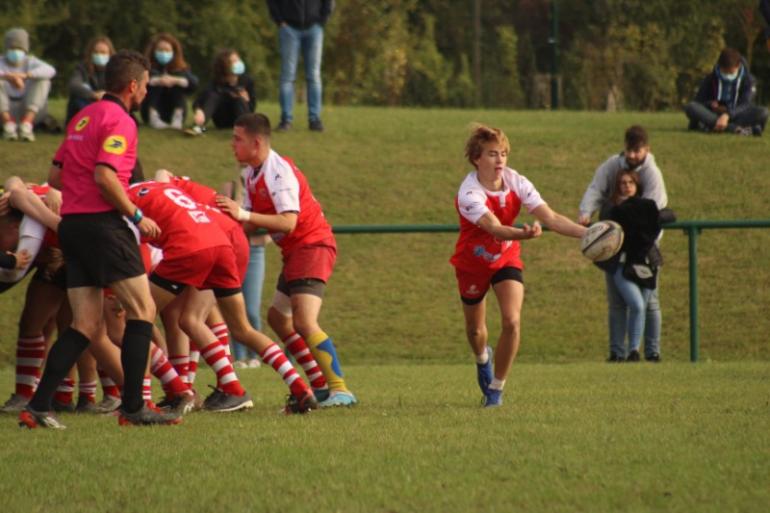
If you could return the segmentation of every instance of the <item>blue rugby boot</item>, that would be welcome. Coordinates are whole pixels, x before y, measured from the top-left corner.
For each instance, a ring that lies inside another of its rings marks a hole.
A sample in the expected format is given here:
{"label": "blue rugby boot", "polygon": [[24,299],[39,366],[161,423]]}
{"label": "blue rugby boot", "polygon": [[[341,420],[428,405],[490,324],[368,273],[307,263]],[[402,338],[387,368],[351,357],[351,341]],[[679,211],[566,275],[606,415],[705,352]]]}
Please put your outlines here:
{"label": "blue rugby boot", "polygon": [[485,396],[487,395],[489,386],[491,384],[493,377],[493,350],[487,345],[486,350],[488,357],[486,364],[476,364],[477,368],[477,378],[480,389]]}
{"label": "blue rugby boot", "polygon": [[503,391],[495,389],[488,389],[482,400],[482,405],[486,408],[492,408],[502,406],[503,402],[502,397]]}

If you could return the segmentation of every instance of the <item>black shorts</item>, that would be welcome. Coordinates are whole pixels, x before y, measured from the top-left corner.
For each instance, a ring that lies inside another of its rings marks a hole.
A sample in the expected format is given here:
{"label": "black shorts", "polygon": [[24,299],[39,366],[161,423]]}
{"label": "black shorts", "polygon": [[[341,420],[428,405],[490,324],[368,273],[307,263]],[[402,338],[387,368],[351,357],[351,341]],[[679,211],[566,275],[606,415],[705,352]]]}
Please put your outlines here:
{"label": "black shorts", "polygon": [[58,231],[60,244],[65,260],[67,279],[67,288],[88,287],[106,287],[111,284],[122,280],[139,276],[145,273],[136,238],[121,215],[113,211],[104,213],[90,214],[73,214],[63,216]]}
{"label": "black shorts", "polygon": [[[523,284],[523,273],[521,269],[508,266],[507,267],[503,267],[495,272],[489,279],[489,284],[493,286],[503,281],[508,280],[518,281]],[[483,293],[479,297],[469,298],[461,295],[461,301],[465,304],[471,306],[479,303],[484,300],[487,288],[485,288]]]}
{"label": "black shorts", "polygon": [[287,282],[282,272],[279,276],[276,287],[277,290],[289,297],[294,294],[308,294],[323,298],[326,284],[322,280],[315,278],[305,278],[294,280]]}

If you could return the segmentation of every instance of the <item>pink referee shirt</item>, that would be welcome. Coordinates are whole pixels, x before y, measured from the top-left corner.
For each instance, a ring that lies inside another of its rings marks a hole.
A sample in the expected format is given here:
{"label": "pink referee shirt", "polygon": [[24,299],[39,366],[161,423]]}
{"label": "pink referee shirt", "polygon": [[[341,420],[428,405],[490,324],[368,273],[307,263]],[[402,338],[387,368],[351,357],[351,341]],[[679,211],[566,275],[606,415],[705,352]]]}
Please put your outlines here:
{"label": "pink referee shirt", "polygon": [[136,124],[119,99],[106,94],[103,99],[89,105],[77,113],[70,122],[67,128],[66,138],[57,151],[53,163],[61,168],[62,200],[61,215],[106,212],[116,210],[114,206],[104,199],[94,177],[94,172],[97,165],[104,165],[114,170],[123,187],[127,190],[130,177],[136,163],[137,133]]}

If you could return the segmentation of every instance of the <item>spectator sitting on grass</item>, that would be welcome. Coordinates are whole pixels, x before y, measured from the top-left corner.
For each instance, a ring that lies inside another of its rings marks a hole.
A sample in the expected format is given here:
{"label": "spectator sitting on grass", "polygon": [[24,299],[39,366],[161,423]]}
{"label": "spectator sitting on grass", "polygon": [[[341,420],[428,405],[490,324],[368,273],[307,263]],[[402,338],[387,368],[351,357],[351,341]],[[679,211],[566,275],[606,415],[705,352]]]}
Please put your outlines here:
{"label": "spectator sitting on grass", "polygon": [[105,36],[99,36],[94,38],[88,43],[82,60],[73,71],[69,83],[69,98],[67,106],[67,123],[79,110],[93,102],[101,99],[105,91],[105,71],[107,63],[115,51],[114,47],[110,39]]}
{"label": "spectator sitting on grass", "polygon": [[688,129],[712,132],[726,132],[739,134],[761,136],[768,118],[768,108],[755,106],[752,102],[756,90],[754,77],[750,73],[746,62],[737,50],[730,48],[724,48],[713,71],[703,79],[694,101],[685,106],[686,115],[690,121]]}

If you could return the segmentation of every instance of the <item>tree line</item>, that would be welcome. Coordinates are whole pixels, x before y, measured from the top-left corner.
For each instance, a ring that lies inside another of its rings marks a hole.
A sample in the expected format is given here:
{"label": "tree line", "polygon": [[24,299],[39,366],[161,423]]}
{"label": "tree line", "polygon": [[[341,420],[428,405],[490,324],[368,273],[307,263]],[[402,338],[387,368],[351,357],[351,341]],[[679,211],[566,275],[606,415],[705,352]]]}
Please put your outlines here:
{"label": "tree line", "polygon": [[[699,81],[713,66],[723,46],[735,46],[750,61],[752,72],[759,78],[759,98],[770,98],[770,55],[762,34],[765,24],[757,9],[758,0],[339,0],[325,31],[323,71],[325,101],[340,104],[528,108],[549,107],[554,41],[558,49],[557,76],[562,107],[577,109],[677,109],[691,98]],[[265,0],[68,0],[0,1],[0,30],[23,25],[30,33],[33,53],[54,64],[58,71],[55,92],[64,96],[68,77],[90,37],[106,33],[118,48],[143,49],[152,35],[165,30],[179,37],[193,71],[205,81],[211,74],[211,61],[217,49],[230,46],[240,52],[258,86],[260,99],[277,99],[280,62],[276,27],[270,18]],[[551,33],[554,1],[559,22],[555,39]]]}

